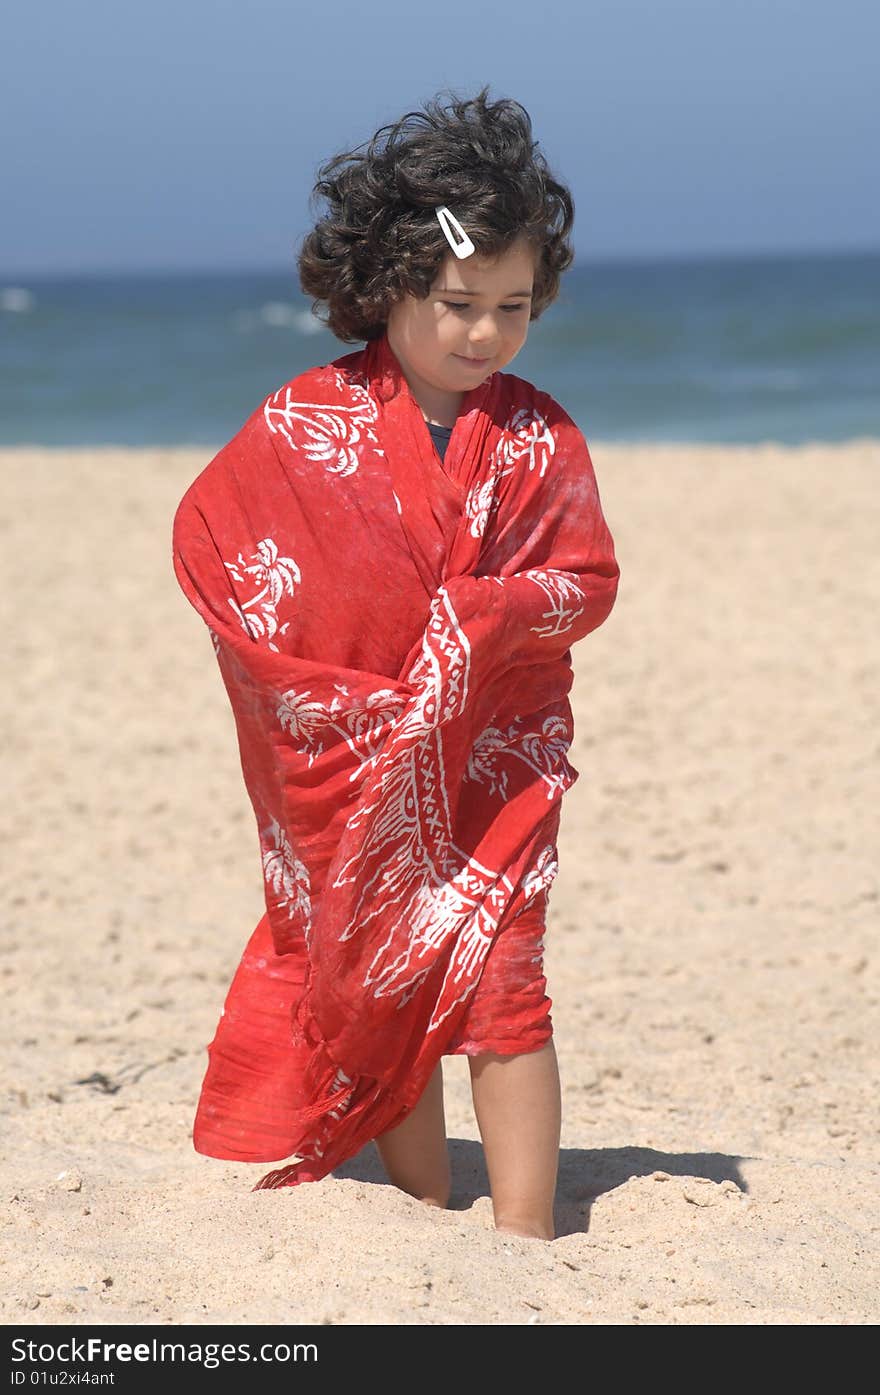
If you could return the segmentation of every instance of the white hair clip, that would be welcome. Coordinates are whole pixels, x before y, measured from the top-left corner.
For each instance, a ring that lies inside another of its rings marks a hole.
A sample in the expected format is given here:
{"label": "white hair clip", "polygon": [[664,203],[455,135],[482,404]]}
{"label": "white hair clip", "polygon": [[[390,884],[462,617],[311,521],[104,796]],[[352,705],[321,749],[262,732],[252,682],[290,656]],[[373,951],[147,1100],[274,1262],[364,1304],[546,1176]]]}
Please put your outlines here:
{"label": "white hair clip", "polygon": [[475,252],[475,246],[459,222],[446,206],[441,206],[436,209],[436,217],[453,252],[460,259],[465,258]]}

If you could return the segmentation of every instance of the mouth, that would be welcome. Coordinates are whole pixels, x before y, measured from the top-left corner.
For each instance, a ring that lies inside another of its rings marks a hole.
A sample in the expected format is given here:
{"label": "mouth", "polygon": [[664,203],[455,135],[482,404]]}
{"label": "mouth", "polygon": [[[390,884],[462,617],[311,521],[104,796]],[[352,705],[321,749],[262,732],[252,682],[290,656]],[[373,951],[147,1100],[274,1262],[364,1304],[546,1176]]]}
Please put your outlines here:
{"label": "mouth", "polygon": [[468,356],[456,354],[455,357],[461,361],[469,364],[474,367],[481,367],[491,362],[491,358],[487,357],[483,358],[476,358]]}

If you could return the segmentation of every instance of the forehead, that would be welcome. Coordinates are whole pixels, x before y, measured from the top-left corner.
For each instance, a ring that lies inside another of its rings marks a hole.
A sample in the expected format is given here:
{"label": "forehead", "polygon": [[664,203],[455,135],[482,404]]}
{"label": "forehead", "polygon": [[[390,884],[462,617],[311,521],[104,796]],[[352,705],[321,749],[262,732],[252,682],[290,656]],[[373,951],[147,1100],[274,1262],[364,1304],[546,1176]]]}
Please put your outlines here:
{"label": "forehead", "polygon": [[530,289],[532,284],[535,266],[535,251],[525,239],[520,239],[506,251],[491,259],[475,254],[460,260],[451,251],[447,254],[434,282],[434,286],[449,289],[471,290],[483,293],[511,293]]}

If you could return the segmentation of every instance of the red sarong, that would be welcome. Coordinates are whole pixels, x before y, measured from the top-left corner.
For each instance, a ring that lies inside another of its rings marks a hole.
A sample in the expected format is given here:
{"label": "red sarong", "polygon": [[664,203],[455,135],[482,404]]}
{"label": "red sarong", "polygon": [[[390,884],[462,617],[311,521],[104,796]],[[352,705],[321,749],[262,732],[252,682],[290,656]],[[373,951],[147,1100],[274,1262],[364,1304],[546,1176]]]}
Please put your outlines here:
{"label": "red sarong", "polygon": [[183,591],[207,624],[234,714],[246,787],[257,818],[267,909],[243,954],[212,1044],[195,1122],[194,1147],[209,1156],[246,1161],[302,1159],[259,1180],[257,1188],[316,1181],[404,1118],[418,1100],[441,1056],[466,1050],[536,1050],[552,1033],[540,964],[547,895],[555,874],[561,797],[579,775],[566,756],[572,740],[570,646],[604,621],[615,602],[619,571],[584,436],[556,401],[521,378],[499,371],[465,395],[443,462],[385,335],[360,350],[304,372],[269,397],[187,489],[174,520],[174,569]]}

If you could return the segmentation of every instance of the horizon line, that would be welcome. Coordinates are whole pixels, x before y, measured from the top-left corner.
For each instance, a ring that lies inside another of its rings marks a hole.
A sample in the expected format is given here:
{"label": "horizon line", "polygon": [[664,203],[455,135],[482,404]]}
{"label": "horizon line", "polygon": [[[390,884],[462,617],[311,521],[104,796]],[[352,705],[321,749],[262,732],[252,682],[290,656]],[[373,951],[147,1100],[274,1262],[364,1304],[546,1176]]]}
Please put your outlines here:
{"label": "horizon line", "polygon": [[[582,254],[576,253],[568,271],[611,265],[737,261],[759,261],[880,256],[880,245],[865,245],[790,249],[780,248],[761,249],[752,248],[693,251],[612,253],[604,252]],[[206,277],[221,275],[265,275],[282,276],[296,273],[296,263],[294,259],[289,263],[220,264],[212,266],[186,264],[152,265],[133,265],[114,267],[73,267],[57,269],[6,270],[0,267],[0,289],[11,289],[14,282],[60,279],[169,276]]]}

